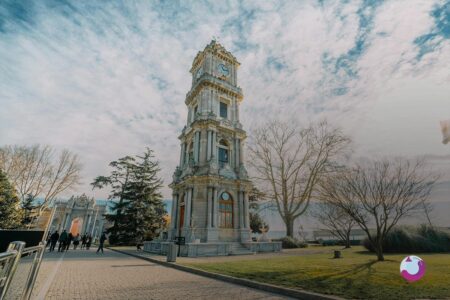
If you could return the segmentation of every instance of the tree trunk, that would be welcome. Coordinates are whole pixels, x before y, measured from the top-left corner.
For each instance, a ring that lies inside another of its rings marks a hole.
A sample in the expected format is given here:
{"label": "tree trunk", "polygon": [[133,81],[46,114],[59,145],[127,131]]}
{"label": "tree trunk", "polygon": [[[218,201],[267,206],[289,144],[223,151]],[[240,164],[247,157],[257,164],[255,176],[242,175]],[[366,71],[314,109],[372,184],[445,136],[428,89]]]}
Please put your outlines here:
{"label": "tree trunk", "polygon": [[294,236],[294,222],[291,217],[286,217],[284,221],[285,221],[286,229],[286,235],[293,238]]}
{"label": "tree trunk", "polygon": [[382,245],[377,245],[375,250],[376,250],[377,257],[378,261],[384,261],[383,249]]}
{"label": "tree trunk", "polygon": [[347,238],[345,242],[345,248],[351,248],[350,242],[351,241]]}
{"label": "tree trunk", "polygon": [[347,232],[346,237],[345,244],[345,248],[351,248],[350,237],[350,232],[351,231]]}

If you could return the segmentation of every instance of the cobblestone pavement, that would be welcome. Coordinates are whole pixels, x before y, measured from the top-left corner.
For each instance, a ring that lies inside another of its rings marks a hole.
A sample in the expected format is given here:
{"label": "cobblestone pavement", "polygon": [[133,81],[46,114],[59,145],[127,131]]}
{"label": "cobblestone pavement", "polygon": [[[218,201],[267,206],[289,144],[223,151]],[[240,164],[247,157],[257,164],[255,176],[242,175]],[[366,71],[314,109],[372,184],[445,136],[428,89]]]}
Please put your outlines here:
{"label": "cobblestone pavement", "polygon": [[55,252],[51,253],[46,253],[37,280],[33,294],[33,299],[161,299],[272,299],[289,299],[280,296],[188,273],[148,262],[112,251],[106,249],[104,254],[96,254],[93,249],[89,251],[83,250],[70,250],[64,254]]}

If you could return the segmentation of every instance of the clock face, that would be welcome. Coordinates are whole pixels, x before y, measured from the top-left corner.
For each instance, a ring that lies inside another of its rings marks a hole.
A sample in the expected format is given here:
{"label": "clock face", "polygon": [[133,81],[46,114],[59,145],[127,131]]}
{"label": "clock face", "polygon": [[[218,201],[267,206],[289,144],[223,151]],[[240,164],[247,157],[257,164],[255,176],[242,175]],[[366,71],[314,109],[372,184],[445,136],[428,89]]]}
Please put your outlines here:
{"label": "clock face", "polygon": [[222,199],[226,201],[230,199],[230,195],[226,192],[225,192],[223,193],[222,194]]}
{"label": "clock face", "polygon": [[227,77],[229,74],[230,73],[228,68],[227,66],[223,64],[219,64],[218,66],[218,70],[220,74]]}

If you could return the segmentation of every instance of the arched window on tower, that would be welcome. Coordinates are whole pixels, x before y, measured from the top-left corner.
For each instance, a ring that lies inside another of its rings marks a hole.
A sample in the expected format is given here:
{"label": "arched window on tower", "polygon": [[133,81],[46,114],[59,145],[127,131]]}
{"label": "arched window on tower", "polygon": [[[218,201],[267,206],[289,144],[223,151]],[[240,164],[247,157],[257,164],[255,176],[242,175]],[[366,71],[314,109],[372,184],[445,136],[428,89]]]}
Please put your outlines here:
{"label": "arched window on tower", "polygon": [[230,194],[226,192],[224,192],[220,195],[219,204],[219,227],[224,228],[233,228],[233,200]]}
{"label": "arched window on tower", "polygon": [[221,139],[219,143],[218,156],[219,163],[219,167],[222,168],[227,164],[229,163],[229,148],[228,144],[225,140]]}

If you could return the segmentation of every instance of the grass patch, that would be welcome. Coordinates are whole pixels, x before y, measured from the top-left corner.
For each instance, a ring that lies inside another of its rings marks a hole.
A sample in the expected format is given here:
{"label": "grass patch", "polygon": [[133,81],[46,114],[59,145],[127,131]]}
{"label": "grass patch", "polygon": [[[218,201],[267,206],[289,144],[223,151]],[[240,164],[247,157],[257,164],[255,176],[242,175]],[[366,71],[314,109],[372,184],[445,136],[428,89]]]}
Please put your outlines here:
{"label": "grass patch", "polygon": [[426,263],[426,274],[419,282],[408,283],[400,276],[399,267],[401,261],[407,254],[393,254],[385,255],[386,262],[377,262],[375,256],[359,246],[350,249],[342,250],[343,259],[332,259],[332,250],[337,247],[330,248],[330,254],[317,254],[288,257],[277,257],[261,260],[245,260],[215,263],[190,263],[185,265],[209,271],[292,288],[303,289],[320,293],[338,295],[346,298],[369,299],[404,299],[433,298],[437,299],[450,298],[450,254],[418,254]]}

